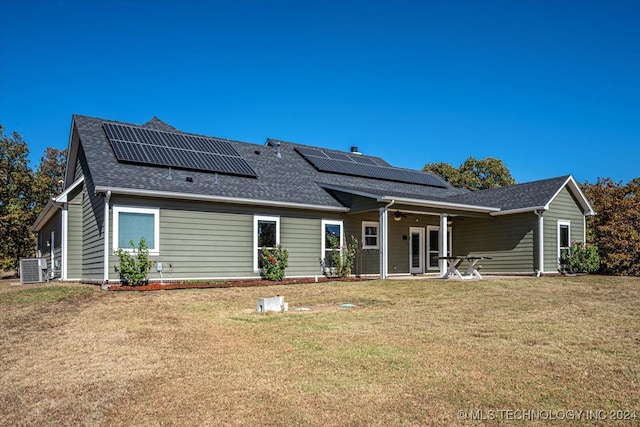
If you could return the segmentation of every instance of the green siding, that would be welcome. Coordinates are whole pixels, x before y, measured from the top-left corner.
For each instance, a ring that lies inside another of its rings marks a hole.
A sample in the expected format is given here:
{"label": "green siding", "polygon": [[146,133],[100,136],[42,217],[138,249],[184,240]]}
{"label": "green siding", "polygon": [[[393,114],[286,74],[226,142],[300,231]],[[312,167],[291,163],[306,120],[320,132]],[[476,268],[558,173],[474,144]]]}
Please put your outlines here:
{"label": "green siding", "polygon": [[565,187],[551,203],[549,209],[544,215],[544,268],[546,273],[551,273],[558,272],[559,265],[558,244],[558,221],[566,221],[570,222],[570,241],[584,242],[584,216],[577,201]]}
{"label": "green siding", "polygon": [[94,186],[90,174],[88,174],[88,167],[81,144],[79,150],[76,171],[81,170],[82,174],[76,173],[76,175],[84,176],[82,207],[82,244],[81,248],[82,254],[82,279],[91,280],[102,280],[104,276],[104,260],[103,256],[104,250],[104,220],[104,197],[101,195],[96,195]]}
{"label": "green siding", "polygon": [[289,276],[299,276],[321,274],[320,260],[321,256],[321,218],[302,218],[285,216],[281,218],[281,244],[289,253],[288,267],[285,273]]}
{"label": "green siding", "polygon": [[461,221],[454,221],[453,232],[453,255],[490,256],[492,260],[482,260],[483,272],[498,273],[532,273],[536,270],[534,254],[537,224],[537,217],[533,212],[488,218],[465,218]]}
{"label": "green siding", "polygon": [[[110,205],[153,208],[160,208],[160,254],[150,258],[163,263],[163,280],[259,277],[259,273],[253,270],[254,253],[253,240],[254,215],[280,217],[280,243],[289,253],[289,266],[285,272],[286,276],[312,276],[321,273],[319,261],[321,249],[321,219],[340,219],[340,215],[330,214],[326,216],[309,211],[261,208],[257,211],[255,207],[214,203],[180,201],[146,198],[132,198],[113,196]],[[110,255],[110,281],[119,279],[112,266],[117,265],[117,256]],[[161,277],[154,267],[148,277],[155,279]],[[113,242],[113,227],[110,226],[110,242]],[[110,215],[110,224],[114,220]]]}
{"label": "green siding", "polygon": [[67,279],[73,280],[82,278],[82,250],[83,228],[83,190],[84,186],[80,186],[69,195],[67,206],[67,219],[68,223],[66,249],[67,247]]}

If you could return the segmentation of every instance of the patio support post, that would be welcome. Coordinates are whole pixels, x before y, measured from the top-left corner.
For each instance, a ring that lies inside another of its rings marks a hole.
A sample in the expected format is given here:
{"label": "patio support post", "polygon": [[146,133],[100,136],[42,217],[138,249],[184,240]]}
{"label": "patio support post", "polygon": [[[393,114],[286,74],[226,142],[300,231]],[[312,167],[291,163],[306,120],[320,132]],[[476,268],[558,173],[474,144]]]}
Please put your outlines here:
{"label": "patio support post", "polygon": [[394,204],[396,200],[392,200],[390,203],[379,209],[379,241],[379,261],[380,279],[388,279],[388,208]]}
{"label": "patio support post", "polygon": [[[448,214],[443,212],[440,216],[439,251],[439,256],[443,257],[447,256],[448,250]],[[440,274],[443,278],[447,272],[447,261],[444,259],[439,259],[439,264]]]}

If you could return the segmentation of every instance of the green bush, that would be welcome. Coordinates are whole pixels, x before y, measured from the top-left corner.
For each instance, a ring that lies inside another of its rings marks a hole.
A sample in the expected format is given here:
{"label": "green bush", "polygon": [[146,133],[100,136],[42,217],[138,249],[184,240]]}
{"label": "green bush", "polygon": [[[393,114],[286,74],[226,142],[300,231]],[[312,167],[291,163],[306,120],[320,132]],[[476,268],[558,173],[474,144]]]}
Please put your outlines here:
{"label": "green bush", "polygon": [[278,246],[272,249],[264,247],[261,249],[262,263],[262,275],[265,279],[273,281],[280,281],[284,278],[285,270],[288,265],[288,251]]}
{"label": "green bush", "polygon": [[358,241],[356,237],[352,235],[350,243],[343,247],[339,247],[339,237],[327,233],[327,237],[332,250],[331,261],[331,268],[335,268],[335,273],[337,277],[345,278],[349,276],[353,269],[358,248]]}
{"label": "green bush", "polygon": [[580,242],[573,242],[567,252],[562,253],[561,258],[561,266],[564,272],[575,273],[584,272],[589,273],[597,271],[600,265],[600,260],[598,254],[598,250],[596,246],[588,243],[584,244]]}
{"label": "green bush", "polygon": [[133,240],[130,241],[131,248],[134,249],[132,253],[121,248],[114,252],[119,260],[118,270],[122,283],[126,285],[137,286],[144,285],[147,281],[148,274],[154,262],[149,260],[149,253],[145,238],[141,238],[138,245],[137,250]]}

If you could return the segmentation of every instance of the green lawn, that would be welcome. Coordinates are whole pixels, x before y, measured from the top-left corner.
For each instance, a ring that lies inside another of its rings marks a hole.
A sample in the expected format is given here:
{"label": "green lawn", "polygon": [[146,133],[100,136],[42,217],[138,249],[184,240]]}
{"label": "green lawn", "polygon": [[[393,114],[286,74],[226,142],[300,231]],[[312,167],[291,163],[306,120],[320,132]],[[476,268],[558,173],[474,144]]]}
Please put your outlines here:
{"label": "green lawn", "polygon": [[[142,292],[108,292],[88,285],[0,285],[0,425],[295,425],[304,426],[473,425],[472,416],[484,418],[483,423],[516,425],[545,424],[527,419],[554,417],[553,425],[640,425],[640,278],[579,277],[493,279],[480,281],[404,280],[338,282],[257,288],[231,288]],[[260,314],[255,312],[256,298],[284,294],[291,312]],[[356,304],[352,309],[340,308],[341,303]]]}

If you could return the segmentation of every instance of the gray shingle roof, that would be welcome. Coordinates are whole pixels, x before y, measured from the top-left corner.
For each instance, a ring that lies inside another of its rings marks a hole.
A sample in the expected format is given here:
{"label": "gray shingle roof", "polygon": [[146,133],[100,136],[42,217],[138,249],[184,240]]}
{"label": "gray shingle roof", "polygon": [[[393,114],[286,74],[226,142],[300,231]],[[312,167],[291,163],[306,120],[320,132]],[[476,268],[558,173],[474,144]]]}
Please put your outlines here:
{"label": "gray shingle roof", "polygon": [[468,204],[497,207],[503,210],[514,210],[528,208],[545,206],[565,183],[569,180],[570,175],[564,176],[492,189],[483,190],[470,192],[463,195],[451,196],[447,200],[453,202],[463,202]]}
{"label": "gray shingle roof", "polygon": [[[370,194],[483,206],[496,207],[506,210],[546,205],[566,180],[567,176],[496,189],[473,192],[449,186],[444,188],[321,172],[317,170],[295,151],[295,147],[305,145],[273,139],[269,139],[265,145],[227,140],[258,174],[257,178],[216,174],[208,172],[180,170],[153,166],[122,163],[118,162],[102,126],[103,121],[172,132],[180,132],[155,117],[143,125],[138,125],[84,116],[75,115],[73,119],[89,168],[95,186],[99,188],[130,189],[197,196],[222,197],[340,208],[341,204],[327,191],[322,188],[319,183],[327,184]],[[275,146],[280,143],[281,158],[275,156]],[[378,164],[389,165],[383,159],[376,157]],[[191,177],[193,182],[187,182],[185,177]]]}

